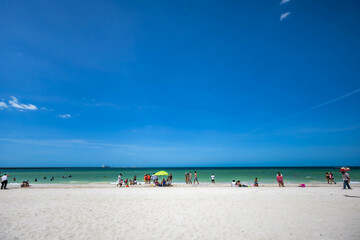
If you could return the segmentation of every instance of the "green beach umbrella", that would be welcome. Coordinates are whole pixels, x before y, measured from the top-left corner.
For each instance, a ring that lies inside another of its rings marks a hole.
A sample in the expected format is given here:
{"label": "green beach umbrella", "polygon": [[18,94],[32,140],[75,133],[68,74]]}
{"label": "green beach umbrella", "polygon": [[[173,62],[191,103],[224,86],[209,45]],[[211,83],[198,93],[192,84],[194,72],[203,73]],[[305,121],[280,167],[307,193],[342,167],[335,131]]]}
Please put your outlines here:
{"label": "green beach umbrella", "polygon": [[168,174],[168,173],[164,171],[160,171],[156,173],[155,174],[155,175],[160,176],[167,176]]}

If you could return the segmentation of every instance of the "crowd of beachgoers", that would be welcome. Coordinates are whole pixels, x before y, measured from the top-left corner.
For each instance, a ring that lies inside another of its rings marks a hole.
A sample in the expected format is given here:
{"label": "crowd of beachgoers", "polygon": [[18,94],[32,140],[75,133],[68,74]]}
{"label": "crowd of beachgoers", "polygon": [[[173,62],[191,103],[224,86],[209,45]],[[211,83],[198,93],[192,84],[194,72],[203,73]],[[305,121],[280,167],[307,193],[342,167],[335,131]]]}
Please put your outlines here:
{"label": "crowd of beachgoers", "polygon": [[[148,184],[152,186],[156,186],[163,187],[172,185],[173,176],[172,173],[167,173],[161,170],[161,172],[150,174],[144,174],[144,185]],[[128,178],[124,179],[122,173],[119,173],[117,181],[117,187],[121,187],[123,186],[128,187],[134,185],[142,184],[138,183],[136,174],[132,179]],[[350,169],[346,167],[339,168],[342,175],[343,183],[343,188],[346,189],[346,188],[351,189],[350,184],[350,178],[349,173]],[[189,172],[185,172],[185,184],[199,184],[197,171],[194,171],[193,175],[190,170]],[[253,184],[242,184],[240,180],[232,180],[231,187],[249,187],[253,186],[255,187],[259,187],[259,182],[257,177],[255,177]],[[7,189],[8,179],[9,175],[5,174],[1,176],[0,172],[1,180],[1,189]],[[281,187],[285,187],[283,175],[279,171],[276,175],[276,180],[280,188]],[[326,172],[325,177],[328,184],[336,184],[333,173],[331,172]],[[29,187],[29,180],[27,180],[22,182],[21,187]],[[215,184],[215,175],[211,173],[210,177],[211,183]],[[62,178],[71,178],[72,174],[68,176],[62,176]],[[54,181],[54,176],[50,177],[50,181]],[[300,184],[299,187],[305,187],[305,184]],[[35,178],[34,182],[38,182],[38,178]],[[13,177],[13,181],[17,181],[15,177]],[[46,175],[43,179],[47,179]]]}
{"label": "crowd of beachgoers", "polygon": [[[144,174],[144,183],[149,184],[153,183],[154,186],[164,187],[165,186],[171,186],[173,177],[171,172],[166,179],[159,180],[159,175],[155,174]],[[118,187],[122,187],[124,184],[127,188],[131,185],[137,185],[137,179],[136,175],[132,180],[122,178],[121,172],[118,177],[117,184]],[[190,170],[189,172],[185,172],[185,184],[199,184],[198,178],[197,171],[195,171],[193,176]],[[348,172],[351,169],[342,167],[340,171],[342,174],[344,184],[343,187],[345,190],[346,188],[351,189],[350,184],[349,186],[350,181],[350,177]],[[256,176],[252,185],[246,184],[242,184],[240,180],[235,181],[234,179],[231,183],[231,187],[249,187],[253,186],[255,187],[259,187],[259,182]],[[283,175],[279,171],[276,175],[276,180],[279,187],[285,187]],[[325,177],[328,184],[336,183],[334,179],[334,175],[330,172],[326,172]],[[211,178],[211,183],[215,184],[215,175],[211,173],[210,180]],[[299,187],[305,187],[305,184],[299,184]],[[194,179],[191,178],[194,177]]]}
{"label": "crowd of beachgoers", "polygon": [[[155,187],[156,186],[163,187],[167,186],[171,186],[173,177],[171,173],[170,174],[169,173],[167,178],[159,179],[159,175],[157,175],[154,173],[153,175],[149,174],[145,174],[144,177],[144,184],[151,184],[152,181]],[[134,178],[129,180],[128,178],[124,180],[122,174],[121,172],[118,177],[117,183],[117,187],[122,187],[123,184],[126,187],[128,187],[132,185],[136,185],[138,184],[137,180],[137,176],[135,174]]]}

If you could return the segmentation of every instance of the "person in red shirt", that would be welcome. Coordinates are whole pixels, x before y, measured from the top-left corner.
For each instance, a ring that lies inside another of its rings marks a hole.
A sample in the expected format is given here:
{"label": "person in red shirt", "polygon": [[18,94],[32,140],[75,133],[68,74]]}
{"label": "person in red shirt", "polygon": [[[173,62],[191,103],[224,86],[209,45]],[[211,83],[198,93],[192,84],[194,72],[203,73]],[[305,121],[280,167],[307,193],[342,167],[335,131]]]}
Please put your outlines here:
{"label": "person in red shirt", "polygon": [[279,171],[276,177],[277,181],[278,181],[279,187],[284,187],[283,177]]}

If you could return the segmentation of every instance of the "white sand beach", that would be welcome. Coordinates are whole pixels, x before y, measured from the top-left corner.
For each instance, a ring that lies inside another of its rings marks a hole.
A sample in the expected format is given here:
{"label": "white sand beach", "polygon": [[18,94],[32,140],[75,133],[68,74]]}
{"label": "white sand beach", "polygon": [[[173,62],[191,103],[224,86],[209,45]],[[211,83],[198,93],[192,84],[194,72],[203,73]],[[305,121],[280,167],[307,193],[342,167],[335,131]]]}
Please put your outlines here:
{"label": "white sand beach", "polygon": [[12,187],[8,190],[0,191],[0,239],[218,239],[360,239],[360,188],[356,186],[351,190],[342,190],[340,185],[329,187],[309,187],[303,188],[291,187],[279,188],[275,187],[243,188],[194,186],[188,187],[153,188],[147,187],[120,188],[96,185],[80,186],[62,186],[32,187],[25,189]]}

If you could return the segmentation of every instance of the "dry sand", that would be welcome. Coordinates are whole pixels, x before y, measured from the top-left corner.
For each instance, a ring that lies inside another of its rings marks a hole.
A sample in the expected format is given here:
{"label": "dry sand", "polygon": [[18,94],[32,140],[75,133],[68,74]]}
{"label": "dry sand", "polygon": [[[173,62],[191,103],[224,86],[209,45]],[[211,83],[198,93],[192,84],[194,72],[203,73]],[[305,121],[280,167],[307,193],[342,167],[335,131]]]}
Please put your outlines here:
{"label": "dry sand", "polygon": [[118,188],[114,186],[60,186],[34,187],[26,189],[14,188],[0,191],[0,239],[143,239],[298,239],[360,239],[360,187],[355,187],[351,190],[342,190],[340,184],[332,187],[312,187],[302,188],[292,187],[280,188],[274,187],[242,188],[194,186],[188,187],[152,188],[148,187]]}

